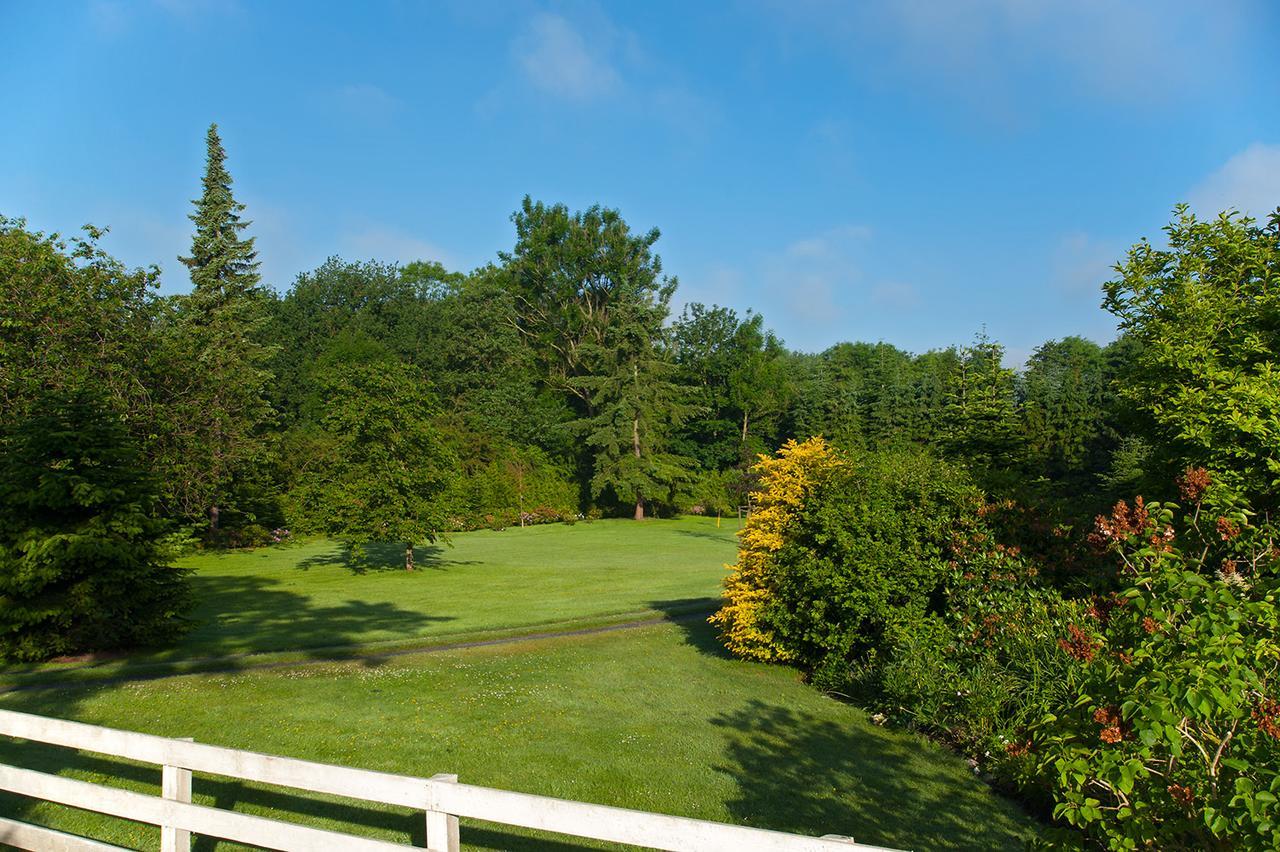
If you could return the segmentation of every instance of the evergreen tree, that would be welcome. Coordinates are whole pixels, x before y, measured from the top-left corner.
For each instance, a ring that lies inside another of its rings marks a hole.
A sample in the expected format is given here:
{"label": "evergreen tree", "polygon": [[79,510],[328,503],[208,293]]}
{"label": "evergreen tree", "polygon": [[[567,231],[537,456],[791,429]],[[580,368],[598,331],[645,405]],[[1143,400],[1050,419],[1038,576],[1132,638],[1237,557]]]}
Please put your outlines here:
{"label": "evergreen tree", "polygon": [[626,309],[615,310],[612,326],[600,351],[589,354],[598,366],[595,374],[579,378],[576,384],[584,390],[595,414],[579,423],[585,442],[595,452],[591,490],[597,498],[608,488],[620,501],[634,506],[634,519],[644,520],[647,500],[671,500],[677,486],[688,481],[692,461],[669,452],[671,434],[695,408],[687,401],[688,390],[675,381],[675,366],[659,343],[662,334],[661,323],[666,314],[666,301],[635,302]]}
{"label": "evergreen tree", "polygon": [[167,566],[162,541],[164,526],[153,516],[156,488],[118,415],[104,402],[102,388],[80,389],[50,391],[37,400],[28,416],[12,428],[0,448],[0,660],[39,661],[56,655],[158,644],[178,636],[188,625],[183,616],[191,604],[185,570]]}
{"label": "evergreen tree", "polygon": [[207,155],[202,197],[194,202],[196,209],[189,217],[196,227],[190,256],[179,258],[188,268],[193,285],[192,301],[217,307],[254,291],[259,287],[258,263],[253,238],[240,236],[250,223],[240,220],[245,207],[234,199],[231,188],[232,178],[225,165],[226,155],[215,123],[210,125],[206,135]]}
{"label": "evergreen tree", "polygon": [[173,513],[193,520],[205,515],[214,530],[229,512],[247,519],[269,507],[273,411],[266,397],[272,377],[269,366],[275,348],[264,343],[270,298],[261,287],[253,238],[241,236],[248,223],[240,220],[244,207],[233,199],[226,158],[215,124],[207,134],[208,154],[202,195],[190,217],[195,224],[191,255],[180,259],[189,268],[193,290],[178,301],[176,314],[168,329],[168,356],[176,366],[165,387],[174,413],[169,439],[161,450],[167,497]]}
{"label": "evergreen tree", "polygon": [[943,418],[944,422],[943,446],[949,455],[969,461],[989,472],[998,469],[1007,471],[1020,460],[1021,431],[1015,404],[1015,372],[1003,366],[1004,347],[980,333],[972,345],[964,349],[950,379]]}

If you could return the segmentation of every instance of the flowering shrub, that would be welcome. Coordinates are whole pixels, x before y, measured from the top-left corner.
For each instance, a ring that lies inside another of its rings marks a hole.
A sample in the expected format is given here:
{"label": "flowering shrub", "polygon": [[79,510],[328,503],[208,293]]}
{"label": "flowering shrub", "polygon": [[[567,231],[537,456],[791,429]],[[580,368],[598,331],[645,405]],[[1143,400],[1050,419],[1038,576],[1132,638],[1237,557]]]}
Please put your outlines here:
{"label": "flowering shrub", "polygon": [[1037,763],[1056,799],[1055,815],[1113,848],[1274,848],[1280,844],[1280,622],[1275,573],[1277,554],[1265,529],[1251,527],[1247,511],[1211,506],[1207,474],[1193,469],[1180,480],[1182,495],[1195,505],[1178,532],[1173,504],[1121,503],[1097,524],[1093,541],[1120,557],[1125,588],[1075,625],[1059,640],[1062,650],[1081,664],[1082,679],[1075,702],[1044,717],[1033,736]]}
{"label": "flowering shrub", "polygon": [[994,543],[979,550],[966,549],[953,564],[937,612],[894,624],[886,635],[871,681],[876,691],[876,706],[889,716],[948,742],[975,761],[975,765],[1006,783],[1022,783],[1030,769],[1029,730],[1045,713],[1072,701],[1071,687],[1080,663],[1059,651],[1055,640],[1080,613],[1097,604],[1067,600],[1039,582],[1039,571],[1015,549]]}
{"label": "flowering shrub", "polygon": [[762,455],[753,472],[759,476],[759,489],[754,495],[756,509],[748,517],[741,531],[737,563],[729,568],[732,573],[725,579],[724,606],[709,620],[720,629],[722,639],[730,652],[741,657],[764,661],[790,661],[795,657],[760,620],[761,609],[775,598],[775,560],[808,496],[816,485],[842,464],[834,451],[820,436],[801,442],[789,441],[774,456]]}

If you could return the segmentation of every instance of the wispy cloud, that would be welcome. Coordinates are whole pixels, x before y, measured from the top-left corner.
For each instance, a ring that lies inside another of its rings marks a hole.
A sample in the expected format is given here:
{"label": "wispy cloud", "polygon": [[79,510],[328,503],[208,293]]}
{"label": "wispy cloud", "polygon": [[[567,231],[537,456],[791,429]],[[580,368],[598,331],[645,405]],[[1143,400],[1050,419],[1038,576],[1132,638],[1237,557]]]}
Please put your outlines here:
{"label": "wispy cloud", "polygon": [[590,101],[614,92],[621,83],[620,74],[603,54],[593,49],[569,20],[557,14],[541,13],[534,17],[513,46],[513,52],[518,66],[529,83],[543,92],[574,101]]}
{"label": "wispy cloud", "polygon": [[1050,279],[1052,286],[1065,296],[1073,299],[1089,295],[1098,298],[1102,284],[1115,276],[1114,265],[1122,259],[1122,247],[1109,241],[1100,239],[1081,231],[1077,231],[1061,236],[1049,260]]}
{"label": "wispy cloud", "polygon": [[[1239,37],[1249,12],[1246,1],[1205,4],[1151,0],[1115,3],[1104,0],[956,0],[952,2],[917,0],[872,4],[850,4],[828,0],[767,0],[761,6],[778,24],[783,39],[822,42],[848,56],[856,72],[870,77],[903,76],[982,112],[1015,123],[1045,99],[1046,88],[1086,94],[1131,106],[1173,102],[1197,86],[1209,85],[1220,68],[1233,62],[1231,46]],[[868,52],[882,53],[885,61],[868,60]]]}
{"label": "wispy cloud", "polygon": [[1280,146],[1260,143],[1253,144],[1233,157],[1194,187],[1188,195],[1188,201],[1199,217],[1212,217],[1225,210],[1234,209],[1258,219],[1264,219],[1280,205]]}
{"label": "wispy cloud", "polygon": [[909,311],[917,309],[923,305],[923,299],[919,289],[914,284],[898,281],[884,281],[877,284],[872,288],[870,296],[871,302],[875,305],[897,311]]}
{"label": "wispy cloud", "polygon": [[400,100],[378,86],[371,84],[349,84],[336,88],[332,94],[332,99],[337,108],[349,114],[372,120],[384,120],[391,117],[401,106]]}
{"label": "wispy cloud", "polygon": [[407,263],[420,260],[436,261],[450,268],[456,268],[457,260],[450,252],[435,244],[395,227],[379,225],[372,225],[350,233],[342,239],[343,249],[354,256],[388,262]]}

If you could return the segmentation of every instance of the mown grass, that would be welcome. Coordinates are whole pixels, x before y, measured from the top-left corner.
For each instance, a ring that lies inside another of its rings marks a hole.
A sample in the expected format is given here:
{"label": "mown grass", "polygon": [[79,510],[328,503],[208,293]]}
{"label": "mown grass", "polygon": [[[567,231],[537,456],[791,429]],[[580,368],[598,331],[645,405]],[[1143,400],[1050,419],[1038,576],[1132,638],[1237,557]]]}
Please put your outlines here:
{"label": "mown grass", "polygon": [[[721,653],[709,628],[699,620],[610,633],[405,656],[140,682],[11,693],[0,696],[2,707],[247,749],[420,776],[454,771],[466,782],[681,815],[815,834],[839,833],[873,844],[916,849],[1018,849],[1036,830],[1032,821],[981,783],[958,757],[914,736],[873,726],[862,712],[804,686],[792,670],[731,660]],[[196,775],[197,802],[395,840],[422,843],[422,816],[402,809],[374,807]],[[0,741],[0,761],[156,792],[159,770],[46,747]],[[156,832],[130,823],[4,796],[0,812],[136,848],[155,848]],[[473,849],[583,849],[588,842],[560,842],[497,826],[463,822],[463,844]],[[201,838],[196,849],[230,848]]]}
{"label": "mown grass", "polygon": [[352,564],[342,544],[324,539],[240,552],[198,554],[179,563],[194,569],[195,627],[182,641],[165,650],[129,655],[127,660],[0,668],[0,686],[48,679],[173,673],[220,666],[220,657],[261,654],[276,662],[348,655],[376,647],[381,650],[554,629],[597,625],[714,606],[726,564],[734,560],[736,519],[717,526],[715,519],[687,518],[641,522],[614,520],[455,534],[450,543],[417,549],[418,571],[403,571],[403,549],[400,545],[371,546],[364,561]]}

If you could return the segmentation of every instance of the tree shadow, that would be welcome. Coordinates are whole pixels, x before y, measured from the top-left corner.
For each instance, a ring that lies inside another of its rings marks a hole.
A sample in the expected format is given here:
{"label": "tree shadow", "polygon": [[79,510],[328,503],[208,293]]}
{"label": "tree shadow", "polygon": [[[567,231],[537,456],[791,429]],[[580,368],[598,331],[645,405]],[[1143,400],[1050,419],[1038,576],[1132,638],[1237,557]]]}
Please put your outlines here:
{"label": "tree shadow", "polygon": [[732,658],[719,639],[716,628],[709,623],[707,619],[718,610],[723,603],[723,599],[716,597],[700,597],[669,600],[649,601],[648,606],[664,614],[665,618],[681,630],[685,643],[706,655],[727,659]]}
{"label": "tree shadow", "polygon": [[724,528],[716,531],[694,530],[681,529],[675,531],[678,535],[721,542],[731,542],[733,537],[738,530],[736,528]]}
{"label": "tree shadow", "polygon": [[726,764],[715,768],[734,779],[739,793],[727,805],[737,821],[776,830],[809,833],[815,829],[851,837],[861,843],[905,849],[1023,849],[1031,835],[1022,812],[975,779],[970,781],[959,767],[946,772],[941,764],[956,757],[922,754],[922,743],[910,735],[865,725],[843,725],[779,705],[755,699],[742,708],[713,718],[711,723],[726,730]]}
{"label": "tree shadow", "polygon": [[[350,542],[339,542],[332,551],[315,555],[299,561],[295,567],[302,571],[333,566],[340,566],[357,575],[405,570],[404,559],[404,544],[383,542],[358,545]],[[444,571],[447,565],[459,565],[478,564],[477,560],[460,560],[446,559],[447,546],[437,544],[414,547],[414,562],[417,569],[439,570]]]}

